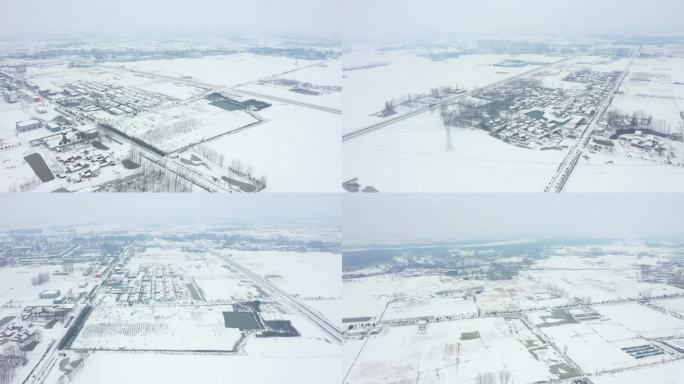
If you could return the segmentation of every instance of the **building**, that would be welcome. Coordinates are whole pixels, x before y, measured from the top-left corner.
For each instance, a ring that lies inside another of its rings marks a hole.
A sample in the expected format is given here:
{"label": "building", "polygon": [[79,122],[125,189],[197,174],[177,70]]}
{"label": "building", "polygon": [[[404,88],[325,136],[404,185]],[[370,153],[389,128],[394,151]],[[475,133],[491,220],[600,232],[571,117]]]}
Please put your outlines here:
{"label": "building", "polygon": [[46,128],[52,132],[57,132],[61,130],[62,128],[62,126],[56,122],[49,122],[46,124]]}
{"label": "building", "polygon": [[16,128],[18,132],[26,132],[32,130],[37,129],[42,127],[42,123],[40,120],[36,119],[32,119],[28,120],[22,121],[16,123]]}
{"label": "building", "polygon": [[77,132],[77,138],[80,140],[89,140],[98,138],[98,132],[97,128],[94,127],[89,125],[82,125],[77,127],[76,126]]}
{"label": "building", "polygon": [[42,299],[55,299],[59,297],[61,293],[60,290],[44,290],[39,294],[39,298]]}
{"label": "building", "polygon": [[14,93],[13,93],[9,92],[11,93],[6,93],[4,96],[5,100],[9,103],[16,103],[17,101],[17,95]]}

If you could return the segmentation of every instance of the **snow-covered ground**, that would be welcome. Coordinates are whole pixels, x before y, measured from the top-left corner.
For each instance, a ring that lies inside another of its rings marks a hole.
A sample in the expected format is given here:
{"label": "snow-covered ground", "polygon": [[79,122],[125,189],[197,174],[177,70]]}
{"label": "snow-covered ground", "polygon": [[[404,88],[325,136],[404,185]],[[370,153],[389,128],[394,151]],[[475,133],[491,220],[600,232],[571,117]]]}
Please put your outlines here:
{"label": "snow-covered ground", "polygon": [[174,77],[184,77],[199,81],[222,86],[236,86],[254,81],[259,79],[304,67],[317,62],[316,61],[274,56],[266,56],[247,53],[240,53],[232,55],[203,57],[137,61],[133,62],[114,63],[115,66],[145,72]]}
{"label": "snow-covered ground", "polygon": [[[438,323],[429,323],[421,333],[418,325],[385,328],[378,334],[370,337],[345,381],[347,383],[410,382],[425,381],[435,383],[476,383],[478,375],[492,373],[497,379],[500,372],[509,372],[512,383],[527,383],[551,379],[553,376],[546,365],[527,350],[524,343],[527,333],[520,323],[510,323],[501,318],[487,318],[485,319],[450,321]],[[480,336],[470,339],[462,334],[478,332]]]}
{"label": "snow-covered ground", "polygon": [[268,121],[233,135],[228,135],[206,143],[206,145],[225,155],[227,159],[238,159],[245,164],[251,165],[257,175],[266,175],[267,192],[336,192],[340,190],[340,170],[342,166],[341,143],[341,119],[340,115],[282,103],[275,103],[258,113]]}
{"label": "snow-covered ground", "polygon": [[[231,55],[100,63],[94,65],[74,66],[64,60],[38,60],[28,63],[25,80],[43,91],[63,92],[69,84],[80,82],[96,82],[157,96],[164,102],[156,107],[154,112],[145,111],[129,115],[114,116],[111,111],[93,110],[86,114],[102,121],[109,121],[129,135],[150,143],[165,152],[171,152],[212,138],[211,148],[228,161],[237,160],[248,169],[253,170],[255,179],[266,178],[266,191],[285,192],[331,192],[339,190],[342,153],[340,143],[342,116],[334,111],[317,110],[318,106],[342,110],[341,74],[341,59],[311,60],[240,52]],[[38,151],[53,169],[54,151],[41,147],[30,147],[28,141],[48,135],[47,130],[42,129],[17,135],[14,123],[37,116],[49,120],[46,115],[38,116],[32,104],[20,99],[19,103],[6,105],[4,99],[0,101],[0,172],[3,190],[51,191],[63,187],[69,190],[89,190],[109,181],[121,179],[141,171],[103,169],[98,177],[74,184],[63,180],[41,183],[22,157]],[[199,99],[213,90],[219,91],[225,87],[235,87],[248,92],[256,92],[266,97],[247,95],[240,100],[257,99],[274,105],[253,114],[242,111],[229,111],[208,105],[208,101]],[[203,178],[221,180],[222,173],[198,171]],[[229,137],[216,137],[255,123],[254,127]],[[302,87],[277,84],[275,80],[300,82]],[[128,148],[117,152],[118,157],[126,156],[129,152]],[[43,104],[53,109],[52,100],[43,100]],[[276,101],[269,97],[281,98],[289,101]],[[259,125],[257,114],[265,120]],[[312,107],[303,106],[296,103],[309,103]],[[241,179],[231,173],[230,178]],[[54,99],[63,98],[59,93]]]}
{"label": "snow-covered ground", "polygon": [[292,357],[279,357],[200,355],[145,354],[114,352],[97,352],[88,356],[84,366],[74,379],[73,384],[88,384],[92,383],[113,384],[127,383],[134,384],[156,383],[181,384],[194,382],[212,384],[224,383],[228,380],[247,383],[266,384],[277,382],[291,382],[314,383],[338,382],[340,368],[337,356],[327,356],[302,358]]}
{"label": "snow-covered ground", "polygon": [[[386,382],[451,382],[478,383],[482,375],[493,375],[502,382],[499,375],[508,370],[514,383],[528,383],[543,380],[580,376],[583,372],[593,377],[613,377],[607,370],[641,371],[635,367],[657,366],[664,361],[674,365],[682,355],[666,344],[679,345],[684,334],[684,320],[648,306],[652,304],[677,313],[683,308],[680,297],[640,303],[634,300],[663,295],[682,295],[684,290],[663,282],[646,281],[640,271],[647,266],[655,270],[679,258],[679,248],[662,244],[633,241],[615,241],[597,244],[550,246],[539,258],[509,279],[462,278],[422,267],[408,268],[398,272],[390,266],[385,270],[375,267],[345,271],[343,315],[350,325],[345,346],[345,364],[350,369],[345,383]],[[505,252],[494,264],[524,262],[526,257],[507,256]],[[635,348],[652,348],[657,354],[635,357],[629,352]],[[411,250],[403,250],[400,259],[412,257]]]}
{"label": "snow-covered ground", "polygon": [[460,298],[408,298],[394,301],[389,303],[383,316],[383,320],[390,320],[431,316],[435,317],[461,315],[473,315],[477,313],[477,307],[472,299],[464,299]]}
{"label": "snow-covered ground", "polygon": [[[591,154],[589,160],[582,157],[564,189],[569,192],[680,192],[684,190],[684,144],[677,141],[670,141],[667,145],[675,156],[667,159],[649,154],[632,153],[619,149],[613,154]],[[642,113],[652,117],[652,126],[660,132],[670,134],[684,134],[684,104],[681,99],[684,95],[684,59],[660,57],[658,58],[640,58],[636,59],[628,75],[611,103],[610,108],[626,114]]]}
{"label": "snow-covered ground", "polygon": [[244,111],[238,110],[229,111],[211,104],[209,100],[200,100],[189,104],[185,104],[148,113],[141,114],[135,117],[115,123],[114,126],[129,136],[137,138],[159,149],[165,153],[173,152],[202,142],[220,135],[226,134],[254,123],[258,121],[255,117]]}
{"label": "snow-covered ground", "polygon": [[341,325],[341,317],[340,310],[342,298],[342,284],[339,278],[341,274],[341,258],[338,254],[315,252],[284,252],[278,251],[258,252],[227,250],[223,254],[228,254],[242,265],[265,277],[272,283],[298,298],[333,322]]}
{"label": "snow-covered ground", "polygon": [[684,316],[684,298],[670,298],[668,299],[658,300],[654,300],[652,303],[656,305]]}
{"label": "snow-covered ground", "polygon": [[684,361],[680,360],[662,364],[656,364],[636,369],[625,370],[615,373],[606,374],[590,378],[594,384],[639,384],[649,382],[655,382],[665,384],[679,384],[682,380],[682,370],[684,370]]}
{"label": "snow-covered ground", "polygon": [[[42,265],[38,266],[0,267],[0,305],[19,308],[23,305],[43,305],[52,304],[52,300],[39,299],[40,292],[47,290],[58,290],[65,292],[78,289],[79,285],[83,284],[93,286],[96,280],[91,276],[83,276],[79,273],[70,274],[65,276],[52,275],[49,281],[39,285],[32,285],[31,278],[36,276],[40,273],[51,273],[61,271],[61,265]],[[78,264],[74,268],[80,271],[83,269],[83,265]]]}
{"label": "snow-covered ground", "polygon": [[[484,131],[452,128],[446,131],[438,110],[386,125],[377,131],[348,139],[343,146],[344,165],[343,180],[358,178],[361,186],[372,186],[382,192],[532,192],[542,191],[554,175],[573,140],[569,138],[560,144],[565,148],[545,151],[516,147],[489,136]],[[409,94],[416,95],[429,93],[430,89],[441,85],[470,90],[537,68],[542,63],[558,61],[560,57],[493,55],[467,55],[447,60],[435,61],[419,56],[417,51],[394,51],[352,50],[344,55],[345,114],[343,131],[350,132],[381,121],[385,118],[376,114],[384,109],[386,101],[397,101]],[[672,141],[666,144],[676,156],[657,156],[640,151],[619,150],[611,154],[587,152],[588,157],[581,157],[564,190],[572,192],[682,192],[684,147],[680,142]],[[682,97],[684,91],[681,59],[673,58],[638,59],[610,106],[630,114],[641,111],[653,116],[654,124],[671,133],[681,133],[684,128]],[[573,92],[584,89],[587,84],[563,80],[568,74],[588,68],[594,71],[622,71],[629,59],[604,56],[577,56],[564,63],[545,68],[530,76],[546,86]],[[510,59],[528,60],[536,64],[519,67],[503,67],[493,65]],[[411,110],[400,106],[397,113],[405,113]]]}
{"label": "snow-covered ground", "polygon": [[361,184],[373,186],[381,192],[535,192],[542,191],[556,170],[566,151],[557,150],[540,151],[517,147],[490,136],[485,131],[468,128],[451,128],[449,137],[438,113],[427,113],[401,121],[373,132],[345,141],[343,150],[344,157],[343,180],[358,178]]}
{"label": "snow-covered ground", "polygon": [[86,324],[72,345],[73,349],[138,350],[210,350],[229,351],[233,350],[241,336],[239,329],[225,327],[223,313],[233,311],[232,305],[224,306],[202,305],[204,306],[167,306],[101,307],[95,309],[88,319]]}
{"label": "snow-covered ground", "polygon": [[345,53],[342,59],[343,65],[343,73],[345,118],[344,132],[356,130],[382,120],[374,114],[384,109],[385,102],[411,94],[415,95],[429,93],[431,89],[446,86],[463,89],[473,89],[522,73],[539,66],[539,64],[519,67],[502,67],[493,65],[511,59],[516,59],[548,64],[561,58],[538,55],[513,55],[471,54],[452,59],[436,61],[427,57],[419,56],[416,51],[407,50],[385,52],[377,50],[359,49]]}
{"label": "snow-covered ground", "polygon": [[641,161],[618,160],[610,159],[616,162],[607,165],[599,159],[595,162],[580,162],[563,190],[569,192],[604,192],[609,193],[632,192],[637,193],[684,192],[684,167],[649,163]]}
{"label": "snow-covered ground", "polygon": [[569,324],[553,325],[539,329],[547,335],[559,346],[587,373],[600,373],[606,370],[620,369],[673,359],[670,353],[636,359],[621,348],[639,346],[653,343],[653,338],[662,337],[669,337],[681,335],[684,330],[684,321],[636,303],[625,303],[623,304],[599,305],[590,307],[599,314],[601,318]]}

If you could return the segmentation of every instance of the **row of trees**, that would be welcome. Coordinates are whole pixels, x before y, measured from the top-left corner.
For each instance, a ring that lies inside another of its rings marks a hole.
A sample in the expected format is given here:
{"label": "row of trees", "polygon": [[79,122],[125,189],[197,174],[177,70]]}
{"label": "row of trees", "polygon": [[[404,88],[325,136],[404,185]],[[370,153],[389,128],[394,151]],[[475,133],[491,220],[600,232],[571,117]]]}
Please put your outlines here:
{"label": "row of trees", "polygon": [[25,181],[18,184],[12,184],[8,187],[9,192],[26,192],[41,184],[40,178],[34,176]]}
{"label": "row of trees", "polygon": [[177,121],[170,125],[157,127],[146,132],[139,136],[139,139],[156,147],[163,151],[167,152],[171,150],[172,138],[179,137],[187,133],[197,130],[201,125],[201,121],[198,119],[187,119],[183,120]]}
{"label": "row of trees", "polygon": [[264,176],[257,177],[254,173],[255,172],[253,166],[249,165],[245,165],[238,159],[232,159],[230,164],[227,168],[225,165],[225,154],[221,153],[214,149],[206,145],[200,145],[196,147],[198,153],[208,160],[234,173],[247,179],[257,187],[257,189],[262,189],[266,187],[266,177]]}
{"label": "row of trees", "polygon": [[141,164],[142,174],[136,179],[136,189],[140,192],[191,192],[193,183],[189,181],[188,177],[189,171],[179,167],[173,172],[153,162],[143,158]]}
{"label": "row of trees", "polygon": [[224,167],[225,161],[225,155],[206,145],[198,145],[196,148],[198,153],[208,160],[220,166],[220,167]]}
{"label": "row of trees", "polygon": [[653,116],[648,115],[643,111],[635,111],[630,114],[616,108],[606,111],[606,120],[608,127],[613,130],[623,128],[632,128],[637,129],[646,127],[650,125]]}
{"label": "row of trees", "polygon": [[233,159],[229,168],[229,170],[238,175],[247,179],[251,182],[255,184],[259,190],[265,188],[267,179],[265,175],[258,177],[254,175],[254,168],[250,165],[245,165],[238,159]]}
{"label": "row of trees", "polygon": [[27,363],[26,353],[20,349],[15,344],[11,344],[5,346],[0,354],[0,384],[8,384],[12,382],[14,378],[16,368],[21,366]]}
{"label": "row of trees", "polygon": [[135,163],[140,164],[141,168],[140,174],[115,182],[103,189],[103,191],[118,192],[188,192],[192,190],[192,184],[188,179],[188,171],[178,166],[174,173],[157,164],[144,158],[137,150],[132,150],[129,154],[129,159]]}
{"label": "row of trees", "polygon": [[465,99],[460,101],[449,110],[443,103],[440,107],[440,115],[445,126],[456,127],[466,127],[473,126],[475,121],[482,118],[483,113],[482,106],[483,104],[471,99]]}
{"label": "row of trees", "polygon": [[498,372],[498,382],[497,380],[497,376],[494,372],[481,373],[476,376],[476,384],[507,384],[511,383],[511,372],[507,370],[503,370]]}
{"label": "row of trees", "polygon": [[42,272],[35,276],[31,277],[31,284],[34,286],[43,284],[49,281],[51,276],[49,272]]}
{"label": "row of trees", "polygon": [[458,92],[456,91],[467,89],[460,85],[456,87],[442,86],[432,88],[428,94],[416,94],[418,95],[409,94],[399,97],[399,98],[386,101],[384,108],[381,114],[388,115],[395,114],[397,105],[409,104],[428,96],[439,99],[443,99],[449,95]]}

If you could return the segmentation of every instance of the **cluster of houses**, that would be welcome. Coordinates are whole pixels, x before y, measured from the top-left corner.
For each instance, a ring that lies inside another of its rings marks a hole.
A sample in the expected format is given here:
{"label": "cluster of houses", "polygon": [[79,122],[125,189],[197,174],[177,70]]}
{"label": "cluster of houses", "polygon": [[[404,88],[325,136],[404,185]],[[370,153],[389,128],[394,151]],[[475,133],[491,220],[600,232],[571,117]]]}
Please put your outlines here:
{"label": "cluster of houses", "polygon": [[540,62],[530,61],[518,59],[507,59],[493,65],[493,66],[509,68],[515,68],[524,67],[532,65],[543,65],[547,62]]}
{"label": "cluster of houses", "polygon": [[52,132],[59,132],[74,125],[74,119],[57,113],[52,119],[48,120],[37,117],[33,117],[29,119],[16,122],[15,124],[17,132],[21,133],[31,131],[36,129],[45,128]]}
{"label": "cluster of houses", "polygon": [[293,79],[279,78],[271,78],[269,79],[263,79],[258,82],[261,84],[266,84],[268,83],[280,86],[287,87],[294,92],[313,95],[317,95],[323,92],[342,92],[342,86],[334,85],[324,85],[314,84]]}
{"label": "cluster of houses", "polygon": [[602,84],[606,86],[616,79],[621,75],[621,71],[604,72],[594,71],[588,68],[573,72],[564,77],[563,80],[566,81],[590,84],[591,85],[600,85]]}
{"label": "cluster of houses", "polygon": [[21,95],[20,92],[19,81],[16,79],[3,73],[0,73],[0,90],[3,98],[5,102],[10,103],[17,103]]}
{"label": "cluster of houses", "polygon": [[60,303],[62,304],[28,306],[24,307],[21,314],[21,319],[25,322],[29,322],[45,324],[49,323],[54,320],[63,321],[75,307],[73,304]]}
{"label": "cluster of houses", "polygon": [[655,137],[650,137],[643,135],[641,131],[637,131],[633,137],[621,136],[620,140],[629,142],[629,145],[632,147],[649,152],[653,152],[661,155],[667,151],[667,147],[659,140]]}
{"label": "cluster of houses", "polygon": [[649,133],[650,131],[636,130],[632,133],[624,133],[610,139],[604,137],[599,134],[592,136],[592,143],[590,149],[594,152],[604,152],[613,153],[616,147],[616,143],[620,145],[625,150],[629,152],[635,152],[647,156],[654,155],[660,157],[666,156],[669,153],[671,153],[662,136]]}
{"label": "cluster of houses", "polygon": [[4,345],[11,342],[15,343],[21,350],[25,350],[29,345],[38,340],[38,328],[32,324],[28,324],[26,325],[12,322],[0,330],[0,346]]}
{"label": "cluster of houses", "polygon": [[116,164],[113,158],[113,154],[90,150],[65,156],[56,156],[56,160],[63,166],[63,172],[56,172],[56,176],[63,179],[67,178],[74,182],[80,182],[84,179],[92,178],[98,176],[101,168],[107,166],[112,166]]}
{"label": "cluster of houses", "polygon": [[476,96],[485,102],[474,107],[476,114],[471,113],[469,123],[489,131],[492,135],[505,141],[519,146],[548,148],[559,145],[565,137],[576,138],[596,112],[598,107],[606,96],[610,85],[617,77],[611,73],[593,73],[589,75],[566,77],[567,81],[588,82],[585,90],[569,91],[558,88],[549,88],[534,80],[518,80],[506,85],[485,91]]}
{"label": "cluster of houses", "polygon": [[112,273],[103,287],[105,292],[115,298],[116,302],[130,305],[137,304],[148,304],[154,302],[172,302],[189,299],[188,286],[192,284],[185,280],[182,274],[169,265],[155,265],[143,267],[138,271],[134,272],[117,264],[113,269]]}
{"label": "cluster of houses", "polygon": [[33,305],[24,307],[20,315],[10,319],[0,327],[0,346],[6,343],[13,342],[21,349],[24,350],[31,344],[39,341],[40,327],[51,328],[59,321],[64,321],[75,308],[74,304],[56,304],[54,305]]}
{"label": "cluster of houses", "polygon": [[81,113],[97,117],[106,117],[102,112],[115,116],[135,114],[141,111],[148,110],[170,100],[167,96],[134,88],[118,86],[104,82],[80,80],[66,85],[60,97],[55,98],[55,102],[63,107],[76,108]]}

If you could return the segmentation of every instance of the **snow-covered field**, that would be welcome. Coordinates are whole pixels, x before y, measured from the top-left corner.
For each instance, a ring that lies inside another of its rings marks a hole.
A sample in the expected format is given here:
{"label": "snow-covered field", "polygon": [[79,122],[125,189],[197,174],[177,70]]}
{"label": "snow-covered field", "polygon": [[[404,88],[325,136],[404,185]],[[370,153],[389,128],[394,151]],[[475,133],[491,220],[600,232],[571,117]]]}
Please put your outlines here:
{"label": "snow-covered field", "polygon": [[682,132],[683,124],[683,119],[680,114],[684,109],[681,103],[681,99],[684,95],[684,85],[678,84],[684,80],[684,59],[659,57],[660,58],[640,58],[636,60],[631,69],[630,74],[621,88],[620,93],[610,106],[629,113],[641,111],[652,116],[656,123],[663,123],[672,132]]}
{"label": "snow-covered field", "polygon": [[664,354],[636,359],[621,348],[652,344],[653,338],[662,337],[669,337],[681,335],[684,330],[684,321],[635,303],[626,303],[622,304],[599,305],[591,307],[602,317],[595,319],[569,324],[555,325],[539,328],[559,346],[587,373],[600,373],[606,370],[625,368],[673,359],[670,354]]}
{"label": "snow-covered field", "polygon": [[342,60],[338,59],[333,59],[318,63],[283,74],[280,74],[279,77],[297,80],[303,82],[308,82],[317,85],[338,86],[342,86],[342,78],[340,74],[342,66]]}
{"label": "snow-covered field", "polygon": [[677,313],[684,316],[684,298],[669,298],[671,299],[655,300],[654,299],[653,304],[667,309]]}
{"label": "snow-covered field", "polygon": [[342,298],[342,285],[339,279],[341,272],[341,258],[338,254],[315,252],[288,252],[272,251],[256,252],[229,250],[223,254],[230,254],[240,264],[265,277],[271,282],[297,298],[303,300],[313,308],[321,313],[331,321],[341,324],[340,310]]}
{"label": "snow-covered field", "polygon": [[472,299],[469,300],[461,298],[408,298],[401,300],[395,300],[388,305],[383,317],[384,320],[391,320],[429,316],[440,317],[445,316],[472,315],[477,314],[477,308]]}
{"label": "snow-covered field", "polygon": [[[380,268],[373,266],[345,271],[343,314],[349,325],[345,347],[345,365],[350,369],[344,383],[409,383],[432,382],[483,383],[493,376],[493,383],[528,383],[589,375],[594,382],[612,383],[613,372],[621,372],[613,377],[642,377],[641,370],[663,370],[664,377],[673,377],[669,364],[676,364],[683,354],[674,347],[683,346],[684,321],[676,316],[683,306],[679,297],[684,291],[659,279],[648,280],[645,270],[663,268],[663,264],[680,259],[679,248],[666,243],[650,243],[638,241],[616,241],[574,245],[551,245],[536,259],[509,279],[464,278],[424,268],[430,263],[429,257],[416,268],[405,267],[396,273],[397,265],[383,260]],[[527,261],[516,251],[491,261],[496,265]],[[400,248],[395,258],[406,260],[424,254]],[[643,301],[649,296],[674,295],[678,298]],[[455,255],[463,250],[457,246],[449,252]],[[503,381],[507,371],[511,381]]]}
{"label": "snow-covered field", "polygon": [[341,115],[275,102],[274,105],[258,113],[268,121],[233,135],[228,135],[209,142],[206,145],[225,155],[227,159],[235,158],[253,167],[257,175],[266,175],[267,187],[265,191],[276,192],[336,192],[340,190],[340,170],[342,166],[341,143]]}
{"label": "snow-covered field", "polygon": [[[454,316],[465,315],[474,311],[494,312],[504,310],[512,311],[566,305],[577,299],[599,302],[640,297],[681,294],[684,290],[668,284],[642,281],[639,277],[640,265],[654,265],[669,260],[673,255],[669,249],[641,244],[625,244],[615,243],[597,247],[606,255],[586,257],[592,252],[591,247],[560,247],[549,250],[551,256],[534,262],[533,269],[523,270],[510,280],[465,280],[444,275],[399,274],[388,273],[344,280],[343,318],[378,317],[387,308],[385,316],[397,317],[399,313],[416,314],[410,309],[417,306],[427,315],[432,314],[446,314],[442,308],[452,300],[460,299],[466,292],[476,289],[482,290],[477,295],[476,308],[469,306],[454,306],[447,313]],[[445,304],[428,308],[432,302]],[[389,306],[386,304],[397,301]]]}
{"label": "snow-covered field", "polygon": [[[18,308],[23,305],[43,305],[52,304],[52,300],[47,300],[39,299],[40,292],[47,290],[59,290],[65,293],[71,290],[78,289],[79,285],[84,284],[90,284],[91,286],[95,283],[95,279],[91,276],[83,276],[79,273],[72,274],[64,276],[52,275],[49,281],[39,285],[31,285],[31,278],[36,276],[40,273],[51,273],[61,271],[61,265],[42,265],[38,266],[0,267],[0,306],[5,305]],[[76,265],[75,268],[82,269],[82,265]]]}
{"label": "snow-covered field", "polygon": [[[46,60],[29,63],[25,80],[45,91],[63,92],[69,84],[81,81],[122,87],[156,96],[165,101],[154,112],[144,111],[131,118],[116,116],[107,111],[89,107],[88,116],[111,122],[123,132],[150,144],[165,152],[172,152],[208,140],[207,145],[230,163],[234,159],[254,172],[253,177],[266,179],[266,191],[285,192],[333,192],[339,190],[342,157],[340,140],[342,121],[341,114],[315,109],[319,106],[342,110],[341,75],[341,60],[332,58],[325,60],[311,60],[243,53],[231,55],[102,63],[88,66],[72,66],[62,60]],[[40,129],[17,136],[14,124],[37,115],[32,105],[22,99],[14,105],[5,105],[4,98],[0,103],[0,167],[4,190],[52,191],[64,186],[67,190],[87,190],[112,180],[123,179],[140,171],[102,169],[100,176],[74,184],[63,180],[41,183],[22,157],[37,151],[47,160],[51,169],[54,152],[41,147],[30,148],[28,141],[46,136],[48,130]],[[246,95],[246,99],[254,98],[274,105],[253,114],[242,111],[230,111],[208,105],[208,101],[196,99],[212,90],[220,91],[223,87],[235,87],[247,92],[256,92],[267,96]],[[293,91],[297,86],[277,85],[273,80],[296,81],[316,91],[311,93]],[[227,171],[219,175],[199,169],[200,177],[221,179]],[[228,137],[221,136],[252,124],[256,126]],[[129,151],[125,149],[116,154],[124,157]],[[45,99],[43,103],[49,106],[55,101]],[[282,98],[290,101],[277,101],[268,97]],[[296,103],[308,103],[314,107],[301,106]],[[64,97],[60,92],[54,99]]]}
{"label": "snow-covered field", "polygon": [[251,282],[234,277],[229,279],[227,278],[221,279],[209,278],[195,279],[196,283],[201,290],[204,296],[207,301],[221,301],[228,300],[236,302],[253,300],[259,298],[260,294]]}
{"label": "snow-covered field", "polygon": [[[589,159],[581,159],[564,189],[569,192],[684,192],[684,144],[673,140],[667,144],[677,156],[672,159],[657,158],[650,155],[636,156],[632,154],[622,154],[620,150],[615,154],[592,154]],[[684,95],[684,60],[680,58],[640,58],[636,59],[629,73],[609,107],[626,114],[641,113],[652,117],[652,126],[660,132],[671,134],[682,134],[684,130],[684,104],[681,99]]]}
{"label": "snow-covered field", "polygon": [[[361,186],[372,186],[382,192],[541,192],[554,175],[568,149],[541,151],[517,147],[488,136],[486,132],[470,129],[444,129],[438,110],[393,123],[378,130],[345,141],[343,148],[344,163],[343,180],[357,178]],[[383,110],[385,101],[396,101],[408,94],[426,94],[432,88],[441,85],[471,89],[511,77],[539,66],[503,67],[493,65],[509,59],[529,60],[538,63],[559,61],[559,57],[492,55],[467,55],[447,60],[433,61],[412,51],[381,52],[364,50],[352,51],[344,55],[345,115],[343,131],[348,132],[382,121],[384,117],[375,114]],[[673,159],[659,158],[622,151],[609,155],[598,153],[581,158],[564,190],[572,192],[682,192],[684,145],[674,141],[667,144],[677,156]],[[655,124],[672,133],[681,133],[684,128],[682,97],[684,91],[681,59],[638,59],[611,106],[627,113],[642,111],[653,116]],[[588,68],[594,71],[619,71],[625,69],[628,59],[597,56],[578,56],[564,63],[545,68],[531,76],[548,86],[573,92],[584,88],[586,84],[562,80],[570,73]],[[575,143],[568,139],[561,144],[567,147]],[[399,107],[399,113],[409,112]]]}
{"label": "snow-covered field", "polygon": [[337,356],[309,357],[305,358],[289,357],[274,358],[270,357],[246,356],[146,354],[115,352],[97,352],[89,356],[83,368],[75,377],[74,384],[89,384],[93,383],[110,384],[128,383],[133,384],[161,383],[174,384],[196,383],[217,384],[232,381],[243,383],[268,384],[278,382],[324,383],[338,382],[340,368]]}
{"label": "snow-covered field", "polygon": [[114,124],[115,127],[128,135],[139,139],[167,153],[173,152],[235,130],[257,122],[258,120],[248,113],[240,110],[228,111],[217,106],[211,105],[207,99],[194,102],[139,115]]}
{"label": "snow-covered field", "polygon": [[513,68],[492,65],[511,59],[550,63],[561,58],[538,55],[498,55],[474,54],[446,60],[436,61],[420,56],[414,50],[384,52],[376,50],[360,49],[350,51],[343,56],[343,74],[345,117],[344,131],[349,132],[382,120],[381,118],[372,115],[382,110],[386,101],[412,94],[422,94],[429,93],[431,89],[443,86],[470,89],[483,86],[530,70],[540,65],[531,65]]}
{"label": "snow-covered field", "polygon": [[53,63],[40,66],[29,65],[27,68],[26,78],[29,82],[38,86],[42,89],[46,89],[58,91],[64,88],[65,85],[78,81],[94,81],[114,84],[122,86],[135,86],[148,83],[154,79],[143,75],[120,71],[104,67],[93,66],[91,67],[70,67],[64,63]]}
{"label": "snow-covered field", "polygon": [[113,65],[124,68],[167,76],[176,77],[185,77],[199,81],[222,86],[236,86],[254,81],[266,77],[297,69],[317,62],[316,61],[273,56],[266,56],[247,53],[239,53],[234,55],[170,59],[115,63]]}
{"label": "snow-covered field", "polygon": [[555,172],[566,151],[552,150],[542,151],[516,147],[490,136],[481,129],[450,128],[450,139],[438,113],[427,113],[399,122],[345,142],[343,150],[344,156],[343,180],[357,177],[362,185],[370,185],[382,192],[484,192],[497,191],[520,192],[535,192],[542,191]]}
{"label": "snow-covered field", "polygon": [[267,84],[250,83],[241,86],[237,89],[285,99],[325,107],[341,110],[342,108],[342,92],[332,91],[325,92],[315,95],[304,94],[291,91],[286,87],[278,86]]}
{"label": "snow-covered field", "polygon": [[656,364],[637,369],[629,370],[597,376],[591,378],[592,382],[596,384],[639,384],[651,382],[665,384],[677,384],[682,382],[682,372],[684,369],[684,361],[680,360],[662,364]]}
{"label": "snow-covered field", "polygon": [[231,312],[233,306],[204,306],[167,306],[99,307],[93,310],[84,327],[72,345],[73,349],[140,350],[209,350],[232,351],[242,334],[238,329],[225,327],[222,311]]}
{"label": "snow-covered field", "polygon": [[[546,365],[527,350],[524,341],[528,335],[525,328],[518,322],[508,322],[501,318],[488,318],[484,319],[465,320],[431,323],[427,325],[424,333],[419,332],[419,325],[384,328],[379,334],[370,336],[347,378],[346,383],[368,383],[389,382],[476,383],[478,375],[492,373],[498,380],[499,372],[509,371],[512,383],[527,383],[551,379],[553,376]],[[479,332],[479,337],[468,339],[463,333]]]}

